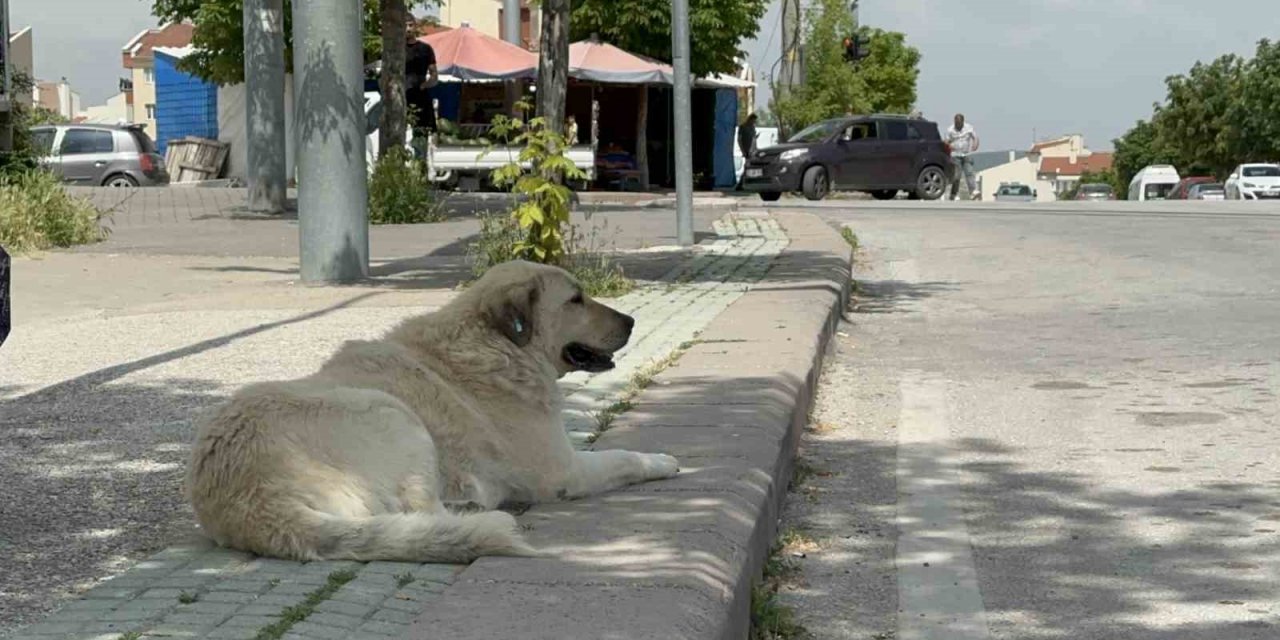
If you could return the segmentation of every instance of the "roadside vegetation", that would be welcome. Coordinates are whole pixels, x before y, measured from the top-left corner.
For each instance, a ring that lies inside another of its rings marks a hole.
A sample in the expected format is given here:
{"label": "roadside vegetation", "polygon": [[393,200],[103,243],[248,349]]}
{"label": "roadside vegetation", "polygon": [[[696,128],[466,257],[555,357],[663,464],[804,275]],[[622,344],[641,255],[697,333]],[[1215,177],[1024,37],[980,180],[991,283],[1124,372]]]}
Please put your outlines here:
{"label": "roadside vegetation", "polygon": [[388,149],[376,163],[369,182],[368,199],[368,213],[370,223],[375,225],[390,224],[411,224],[441,222],[447,219],[436,190],[427,178],[424,163],[420,160],[412,157],[403,146],[395,146]]}
{"label": "roadside vegetation", "polygon": [[1222,56],[1209,63],[1198,62],[1185,74],[1171,76],[1165,80],[1167,92],[1165,100],[1156,104],[1151,118],[1139,121],[1121,137],[1115,140],[1115,172],[1108,177],[1119,199],[1127,198],[1129,182],[1144,167],[1155,164],[1173,164],[1184,175],[1207,175],[1222,179],[1241,162],[1272,162],[1280,160],[1280,102],[1275,98],[1280,82],[1280,43],[1263,39],[1257,45],[1254,57],[1246,58],[1232,54]]}
{"label": "roadside vegetation", "polygon": [[[48,111],[38,107],[30,107],[16,101],[10,114],[14,133],[14,152],[0,156],[0,244],[14,255],[97,242],[106,238],[107,231],[102,224],[103,215],[86,200],[69,195],[57,177],[39,166],[38,160],[42,153],[36,148],[30,134],[31,127],[55,121]],[[31,80],[19,73],[12,80],[15,92],[30,91]]]}

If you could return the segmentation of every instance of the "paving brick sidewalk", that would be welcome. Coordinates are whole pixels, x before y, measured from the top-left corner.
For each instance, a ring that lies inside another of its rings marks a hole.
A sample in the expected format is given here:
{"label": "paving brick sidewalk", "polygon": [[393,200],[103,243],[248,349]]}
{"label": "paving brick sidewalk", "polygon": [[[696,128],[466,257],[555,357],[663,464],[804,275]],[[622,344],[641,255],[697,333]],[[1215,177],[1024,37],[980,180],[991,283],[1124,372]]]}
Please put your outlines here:
{"label": "paving brick sidewalk", "polygon": [[[259,559],[199,542],[162,551],[123,574],[99,584],[40,623],[17,632],[20,638],[87,638],[108,640],[124,637],[256,638],[265,629],[297,619],[281,638],[355,638],[400,637],[425,600],[443,589],[463,567],[449,565],[393,563],[296,563]],[[703,245],[694,259],[673,269],[657,284],[649,285],[610,304],[635,315],[641,330],[618,358],[618,368],[605,374],[572,376],[563,381],[567,404],[566,427],[581,447],[598,436],[600,412],[634,391],[632,379],[692,340],[714,318],[763,277],[789,240],[774,220],[758,213],[727,216],[714,226],[718,237]]]}

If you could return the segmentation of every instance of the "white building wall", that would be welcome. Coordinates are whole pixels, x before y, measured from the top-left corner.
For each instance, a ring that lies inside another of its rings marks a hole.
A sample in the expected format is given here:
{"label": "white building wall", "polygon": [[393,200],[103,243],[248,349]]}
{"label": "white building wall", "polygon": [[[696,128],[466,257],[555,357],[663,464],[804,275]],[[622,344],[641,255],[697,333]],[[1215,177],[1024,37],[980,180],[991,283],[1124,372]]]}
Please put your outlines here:
{"label": "white building wall", "polygon": [[[223,86],[218,89],[218,123],[219,141],[230,144],[226,177],[244,179],[247,175],[247,133],[245,95],[245,88],[243,84]],[[293,80],[291,75],[286,75],[285,88],[286,174],[291,180],[295,175],[295,147],[294,132]]]}

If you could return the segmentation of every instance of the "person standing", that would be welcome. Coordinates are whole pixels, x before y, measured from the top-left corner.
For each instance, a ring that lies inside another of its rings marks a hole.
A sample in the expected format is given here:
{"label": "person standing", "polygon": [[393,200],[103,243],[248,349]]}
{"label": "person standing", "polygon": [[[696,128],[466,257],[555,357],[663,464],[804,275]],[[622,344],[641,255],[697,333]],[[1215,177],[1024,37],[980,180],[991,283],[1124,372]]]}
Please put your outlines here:
{"label": "person standing", "polygon": [[971,155],[979,149],[979,139],[972,125],[966,122],[964,114],[956,114],[953,125],[946,132],[946,142],[950,145],[955,171],[951,192],[951,200],[958,200],[958,190],[961,179],[963,179],[971,199],[977,199],[976,179],[973,162]]}
{"label": "person standing", "polygon": [[757,115],[753,113],[747,117],[743,124],[739,126],[738,135],[738,144],[743,157],[749,159],[755,149],[757,134],[756,127]]}
{"label": "person standing", "polygon": [[416,131],[430,132],[436,129],[436,116],[431,94],[431,89],[439,83],[436,55],[432,46],[418,38],[411,28],[406,33],[406,103],[414,112],[414,117],[411,121]]}

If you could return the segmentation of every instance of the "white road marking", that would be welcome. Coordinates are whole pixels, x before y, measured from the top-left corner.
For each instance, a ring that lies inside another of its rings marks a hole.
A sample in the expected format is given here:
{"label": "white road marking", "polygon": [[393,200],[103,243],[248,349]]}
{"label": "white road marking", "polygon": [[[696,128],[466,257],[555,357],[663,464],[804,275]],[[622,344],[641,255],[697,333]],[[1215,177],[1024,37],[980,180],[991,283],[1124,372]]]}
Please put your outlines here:
{"label": "white road marking", "polygon": [[970,537],[961,510],[957,507],[959,494],[959,475],[953,465],[943,380],[910,370],[899,384],[902,401],[898,431],[899,437],[896,471],[898,493],[896,561],[899,597],[898,640],[988,640],[990,636],[972,554]]}

